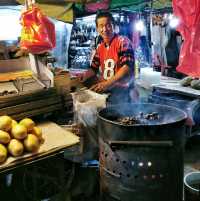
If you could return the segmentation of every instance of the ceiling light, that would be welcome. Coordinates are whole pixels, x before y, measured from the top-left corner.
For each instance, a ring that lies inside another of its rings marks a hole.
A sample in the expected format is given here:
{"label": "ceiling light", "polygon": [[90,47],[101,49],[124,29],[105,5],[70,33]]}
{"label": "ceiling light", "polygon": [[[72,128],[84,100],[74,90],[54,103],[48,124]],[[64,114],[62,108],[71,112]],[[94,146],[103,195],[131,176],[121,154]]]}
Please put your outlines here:
{"label": "ceiling light", "polygon": [[144,22],[142,20],[138,20],[135,24],[135,30],[138,31],[143,31],[144,29]]}
{"label": "ceiling light", "polygon": [[170,20],[169,21],[169,25],[171,28],[175,28],[179,25],[180,21],[176,16],[171,16],[173,17],[169,18]]}

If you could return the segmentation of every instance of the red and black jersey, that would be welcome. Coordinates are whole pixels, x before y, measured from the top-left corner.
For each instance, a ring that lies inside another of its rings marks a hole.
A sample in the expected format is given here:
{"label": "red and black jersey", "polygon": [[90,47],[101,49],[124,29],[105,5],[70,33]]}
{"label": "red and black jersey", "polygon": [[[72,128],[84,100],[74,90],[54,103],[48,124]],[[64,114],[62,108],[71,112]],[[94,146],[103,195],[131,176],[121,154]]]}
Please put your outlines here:
{"label": "red and black jersey", "polygon": [[[103,41],[97,46],[96,52],[94,56],[91,64],[91,68],[96,71],[100,69],[101,75],[101,79],[106,80],[110,79],[123,65],[127,64],[130,68],[130,72],[134,73],[134,55],[133,48],[131,42],[128,38],[123,36],[115,35],[109,45],[107,47]],[[120,83],[126,84],[127,80],[123,79]]]}

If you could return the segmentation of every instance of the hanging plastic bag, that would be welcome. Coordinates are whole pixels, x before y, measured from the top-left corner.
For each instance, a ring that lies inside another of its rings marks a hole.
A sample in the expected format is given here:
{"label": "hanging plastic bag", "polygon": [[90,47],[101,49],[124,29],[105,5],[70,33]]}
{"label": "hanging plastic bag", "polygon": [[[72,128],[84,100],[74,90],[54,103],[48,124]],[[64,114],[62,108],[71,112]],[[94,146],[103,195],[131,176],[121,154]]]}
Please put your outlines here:
{"label": "hanging plastic bag", "polygon": [[178,28],[178,30],[181,34],[184,40],[181,49],[179,59],[179,64],[176,70],[185,74],[193,77],[200,78],[200,1],[196,0],[173,0],[173,10],[175,15],[179,18],[180,24]]}
{"label": "hanging plastic bag", "polygon": [[99,94],[94,92],[90,90],[81,90],[81,91],[73,93],[72,95],[73,99],[74,110],[76,117],[75,121],[77,121],[85,126],[96,126],[97,116],[97,110],[102,108],[106,107],[106,100],[108,96],[107,94]]}
{"label": "hanging plastic bag", "polygon": [[[56,43],[55,28],[54,23],[49,20],[47,16],[45,16],[39,8],[34,4],[29,2],[29,5],[26,11],[23,12],[21,16],[21,22],[22,26],[21,37],[20,43],[21,49],[25,50],[30,53],[37,54],[43,53],[50,50],[55,47]],[[27,1],[26,4],[28,4]]]}

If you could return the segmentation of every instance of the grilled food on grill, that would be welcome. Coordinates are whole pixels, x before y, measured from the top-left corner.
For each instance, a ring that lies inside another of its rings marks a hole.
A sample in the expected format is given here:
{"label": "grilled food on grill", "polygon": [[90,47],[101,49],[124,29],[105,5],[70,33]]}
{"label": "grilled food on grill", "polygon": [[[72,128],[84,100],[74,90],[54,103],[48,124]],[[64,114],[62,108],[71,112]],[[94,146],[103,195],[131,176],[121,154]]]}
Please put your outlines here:
{"label": "grilled food on grill", "polygon": [[117,119],[117,121],[123,124],[127,125],[140,124],[140,120],[135,117],[129,117],[125,116],[127,117],[121,117]]}
{"label": "grilled food on grill", "polygon": [[157,112],[154,112],[145,114],[142,112],[140,112],[139,115],[133,116],[126,116],[117,118],[117,122],[121,123],[125,125],[129,125],[140,124],[146,123],[148,121],[154,120],[158,120],[159,118],[159,116]]}

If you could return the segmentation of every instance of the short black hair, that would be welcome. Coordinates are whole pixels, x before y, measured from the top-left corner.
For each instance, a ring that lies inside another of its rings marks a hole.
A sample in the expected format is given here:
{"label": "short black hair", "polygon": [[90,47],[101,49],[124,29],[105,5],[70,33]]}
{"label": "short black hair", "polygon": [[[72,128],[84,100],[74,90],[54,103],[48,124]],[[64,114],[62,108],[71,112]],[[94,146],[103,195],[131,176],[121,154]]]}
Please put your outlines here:
{"label": "short black hair", "polygon": [[97,13],[95,20],[96,25],[97,27],[97,20],[100,18],[105,17],[109,18],[113,25],[115,24],[115,22],[114,18],[110,12],[109,11],[105,11],[101,10]]}

